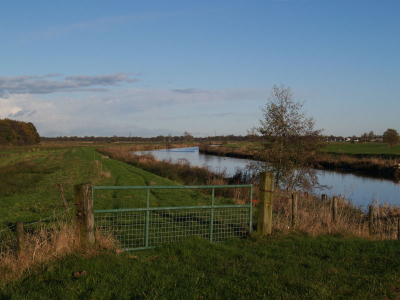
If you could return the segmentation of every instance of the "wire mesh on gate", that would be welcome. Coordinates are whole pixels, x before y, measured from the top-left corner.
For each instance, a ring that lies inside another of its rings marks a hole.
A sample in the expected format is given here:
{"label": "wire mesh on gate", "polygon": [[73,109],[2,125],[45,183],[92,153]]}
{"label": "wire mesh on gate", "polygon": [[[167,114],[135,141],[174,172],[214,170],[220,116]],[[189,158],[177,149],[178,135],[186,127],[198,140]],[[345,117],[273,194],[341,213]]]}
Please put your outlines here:
{"label": "wire mesh on gate", "polygon": [[147,243],[146,242],[146,211],[135,211],[104,213],[96,213],[95,218],[96,230],[107,234],[111,233],[123,249],[134,249],[152,247],[162,244],[187,240],[191,237],[196,236],[215,241],[222,241],[230,238],[247,236],[249,232],[249,207],[242,208],[212,208],[214,212],[213,222],[211,224],[211,208],[191,209],[160,209],[154,208],[148,211],[149,213]]}
{"label": "wire mesh on gate", "polygon": [[[222,185],[218,186],[169,186],[93,187],[93,196],[96,200],[94,205],[100,206],[102,210],[94,210],[96,232],[110,234],[118,241],[120,247],[125,250],[147,249],[161,244],[185,240],[193,236],[197,236],[214,241],[221,241],[235,237],[243,237],[251,233],[252,211],[252,185]],[[250,188],[248,204],[237,204],[235,201],[215,196],[214,191],[218,188]],[[183,190],[210,189],[211,193],[201,193],[193,191],[171,195],[173,189]],[[141,193],[132,193],[136,191]]]}
{"label": "wire mesh on gate", "polygon": [[244,237],[248,235],[249,231],[249,210],[245,208],[223,208],[215,209],[214,215],[213,236],[213,240],[218,241],[222,241],[230,238],[239,237]]}
{"label": "wire mesh on gate", "polygon": [[151,211],[149,215],[149,246],[151,247],[161,244],[186,240],[192,236],[197,236],[207,238],[210,232],[210,209],[196,209],[174,210],[155,211]]}
{"label": "wire mesh on gate", "polygon": [[119,242],[122,248],[137,248],[144,247],[145,243],[145,222],[146,212],[140,211],[136,212],[127,212],[96,214],[94,215],[95,221],[96,230],[101,233],[112,234],[115,239]]}

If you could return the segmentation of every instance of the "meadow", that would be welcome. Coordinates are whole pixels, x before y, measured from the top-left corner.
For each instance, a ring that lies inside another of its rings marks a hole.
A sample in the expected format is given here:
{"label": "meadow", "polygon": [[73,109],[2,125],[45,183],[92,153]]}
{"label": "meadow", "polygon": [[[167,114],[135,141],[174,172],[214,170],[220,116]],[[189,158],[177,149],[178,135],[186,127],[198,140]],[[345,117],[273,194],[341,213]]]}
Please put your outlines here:
{"label": "meadow", "polygon": [[366,157],[371,156],[375,157],[390,158],[388,157],[395,158],[400,157],[400,145],[388,147],[386,143],[356,143],[342,142],[338,143],[330,142],[323,150],[324,152],[332,154],[339,155],[345,154],[360,157]]}
{"label": "meadow", "polygon": [[[388,147],[386,143],[368,143],[358,142],[354,143],[346,142],[328,142],[322,152],[331,154],[340,155],[350,155],[360,157],[371,157],[369,156],[377,157],[388,158],[390,157],[395,158],[400,156],[400,144],[394,146]],[[222,147],[234,149],[261,150],[263,149],[259,143],[255,142],[245,142],[239,143],[233,142],[235,143],[229,143],[221,144]]]}
{"label": "meadow", "polygon": [[[170,180],[141,169],[128,159],[121,149],[115,148],[115,158],[120,154],[119,161],[95,150],[101,145],[87,144],[72,144],[68,145],[45,145],[33,148],[2,148],[0,152],[1,212],[0,231],[20,220],[29,223],[61,213],[64,217],[61,223],[54,227],[48,239],[49,230],[40,231],[46,236],[41,239],[32,235],[31,244],[25,256],[0,256],[0,299],[125,299],[138,298],[243,299],[252,298],[291,299],[330,299],[343,298],[366,299],[397,299],[400,295],[400,254],[397,240],[381,240],[381,235],[368,237],[368,228],[359,224],[364,217],[362,212],[342,202],[338,223],[331,222],[329,204],[311,199],[303,201],[299,208],[302,216],[296,230],[289,229],[287,225],[290,220],[290,204],[277,201],[280,206],[275,209],[273,234],[268,237],[260,237],[256,234],[244,239],[235,239],[220,243],[212,243],[195,237],[185,242],[162,245],[152,250],[121,253],[112,237],[103,237],[94,248],[88,249],[80,243],[74,228],[74,213],[65,213],[58,184],[62,184],[68,208],[73,208],[73,185],[91,181],[94,185],[177,185],[182,184],[177,176]],[[209,195],[191,190],[181,192],[179,199],[195,205],[209,201]],[[110,194],[110,203],[101,197],[95,204],[95,208],[108,207],[125,207],[131,204],[129,196],[113,198]],[[156,205],[171,204],[178,198],[168,193],[153,194]],[[168,176],[167,169],[175,170],[172,165],[158,167]],[[257,206],[254,210],[254,226],[257,226]],[[188,174],[187,166],[182,166],[182,175]],[[191,177],[199,180],[202,170]],[[157,165],[154,161],[151,166],[156,171]]]}

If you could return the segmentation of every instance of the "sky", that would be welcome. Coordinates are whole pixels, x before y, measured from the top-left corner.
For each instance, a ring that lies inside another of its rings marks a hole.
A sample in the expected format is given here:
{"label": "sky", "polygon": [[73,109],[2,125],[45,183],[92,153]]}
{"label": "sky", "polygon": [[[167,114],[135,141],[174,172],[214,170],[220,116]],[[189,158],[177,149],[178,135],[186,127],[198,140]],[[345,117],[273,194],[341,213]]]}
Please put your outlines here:
{"label": "sky", "polygon": [[316,120],[316,129],[323,129],[326,135],[360,135],[371,130],[380,135],[388,128],[400,129],[400,0],[343,0],[151,1],[74,1],[6,0],[0,2],[0,117],[34,123],[41,136],[134,136],[183,135],[185,130],[195,136],[226,135],[246,135],[248,130],[258,125],[262,115],[261,108],[267,104],[273,85],[290,87],[296,100],[303,101],[306,114]]}

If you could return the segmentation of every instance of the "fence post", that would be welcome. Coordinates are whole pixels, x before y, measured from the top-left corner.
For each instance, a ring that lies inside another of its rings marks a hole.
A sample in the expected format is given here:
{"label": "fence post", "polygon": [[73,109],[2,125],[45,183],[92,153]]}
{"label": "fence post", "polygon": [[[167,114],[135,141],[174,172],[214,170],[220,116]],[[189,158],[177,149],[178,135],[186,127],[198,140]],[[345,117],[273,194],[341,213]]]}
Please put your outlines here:
{"label": "fence post", "polygon": [[292,230],[295,230],[297,225],[297,221],[298,203],[298,195],[295,193],[293,193],[292,196]]}
{"label": "fence post", "polygon": [[214,214],[214,200],[215,190],[216,189],[212,188],[211,203],[210,221],[209,235],[209,239],[211,243],[213,239],[213,234]]}
{"label": "fence post", "polygon": [[63,190],[62,185],[61,183],[58,184],[62,198],[63,203],[65,210],[68,210],[67,204],[65,198]]}
{"label": "fence post", "polygon": [[271,234],[272,230],[272,219],[273,197],[273,191],[274,177],[273,173],[260,172],[260,176],[259,197],[260,198],[259,209],[259,214],[258,221],[257,232],[262,235],[267,235]]}
{"label": "fence post", "polygon": [[338,199],[337,197],[333,197],[332,202],[332,218],[334,223],[336,223],[337,219],[337,211]]}
{"label": "fence post", "polygon": [[371,205],[369,207],[369,236],[372,236],[373,235],[373,231],[374,215],[374,207],[375,206]]}
{"label": "fence post", "polygon": [[16,224],[17,245],[17,252],[19,257],[24,251],[25,249],[25,242],[23,226],[23,222],[21,221],[17,221]]}
{"label": "fence post", "polygon": [[321,197],[321,202],[323,202],[327,201],[327,195],[326,194],[322,194]]}
{"label": "fence post", "polygon": [[93,209],[92,188],[92,184],[82,184],[74,186],[74,194],[75,206],[77,218],[77,224],[81,234],[81,236],[85,243],[89,246],[93,245],[95,241],[94,232],[94,216]]}
{"label": "fence post", "polygon": [[397,228],[398,226],[397,231],[398,229],[397,235],[397,239],[399,239],[400,241],[400,217],[398,217],[397,220],[397,226],[398,224]]}

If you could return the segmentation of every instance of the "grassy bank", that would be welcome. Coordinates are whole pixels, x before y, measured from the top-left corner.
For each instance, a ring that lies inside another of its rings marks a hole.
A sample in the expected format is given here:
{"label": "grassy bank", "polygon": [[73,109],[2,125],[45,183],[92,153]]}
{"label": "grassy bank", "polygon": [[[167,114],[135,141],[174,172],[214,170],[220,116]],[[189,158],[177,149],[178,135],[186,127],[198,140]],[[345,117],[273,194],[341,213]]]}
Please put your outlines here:
{"label": "grassy bank", "polygon": [[[9,224],[20,220],[26,222],[33,222],[64,210],[60,188],[60,183],[68,206],[73,206],[73,186],[85,182],[90,182],[96,185],[148,185],[152,184],[165,185],[175,184],[167,180],[153,174],[111,159],[103,158],[103,155],[95,151],[97,147],[106,145],[97,145],[90,143],[45,143],[34,148],[30,147],[0,147],[0,209],[1,213],[0,220],[0,230]],[[132,148],[141,150],[166,147],[164,143],[154,145],[129,145]]]}
{"label": "grassy bank", "polygon": [[[345,142],[328,142],[324,149],[322,150],[323,152],[338,155],[343,155],[341,154],[363,157],[373,156],[374,157],[381,157],[386,158],[390,157],[395,158],[400,156],[400,145],[388,147],[388,144],[384,143],[365,143],[359,142],[355,143]],[[238,142],[236,143],[227,143],[220,145],[225,148],[236,149],[259,150],[264,150],[261,144],[257,142]]]}
{"label": "grassy bank", "polygon": [[162,246],[154,250],[118,254],[107,252],[91,257],[84,254],[73,254],[51,264],[33,270],[21,280],[2,287],[0,294],[0,299],[204,299],[394,299],[400,296],[400,255],[397,241],[375,242],[359,239],[346,239],[324,236],[313,238],[305,236],[292,236],[290,237],[253,238],[245,240],[234,240],[220,244],[214,244],[195,238],[186,242]]}
{"label": "grassy bank", "polygon": [[158,161],[152,154],[137,155],[132,153],[134,148],[130,147],[104,147],[97,149],[97,151],[112,158],[117,159],[126,163],[145,170],[152,173],[171,180],[181,182],[187,185],[206,184],[221,184],[224,177],[224,173],[218,174],[213,173],[210,168],[191,166],[188,161],[182,160],[178,162],[174,162],[171,160]]}
{"label": "grassy bank", "polygon": [[[0,191],[1,195],[0,208],[1,212],[0,221],[0,281],[6,278],[17,278],[25,271],[67,254],[81,249],[74,227],[75,218],[73,212],[74,203],[73,196],[73,188],[75,184],[91,182],[95,185],[138,185],[142,186],[155,185],[176,185],[176,183],[166,179],[116,160],[110,159],[95,151],[94,146],[79,147],[65,147],[50,149],[39,148],[34,151],[25,149],[7,149],[7,154],[0,159]],[[179,195],[160,190],[151,194],[152,205],[179,204],[181,200],[185,204],[199,205],[210,201],[209,196],[191,191],[179,191]],[[95,194],[94,209],[133,207],[137,204],[131,194],[122,196],[117,193],[106,194]],[[15,245],[15,225],[16,221],[23,221],[26,234],[26,256],[17,260],[13,249]],[[62,184],[64,194],[69,211],[65,212],[59,185]]]}
{"label": "grassy bank", "polygon": [[329,142],[323,150],[324,152],[332,154],[339,155],[345,154],[360,157],[370,157],[393,158],[400,158],[400,145],[388,147],[386,143],[353,143],[343,142],[339,143]]}

